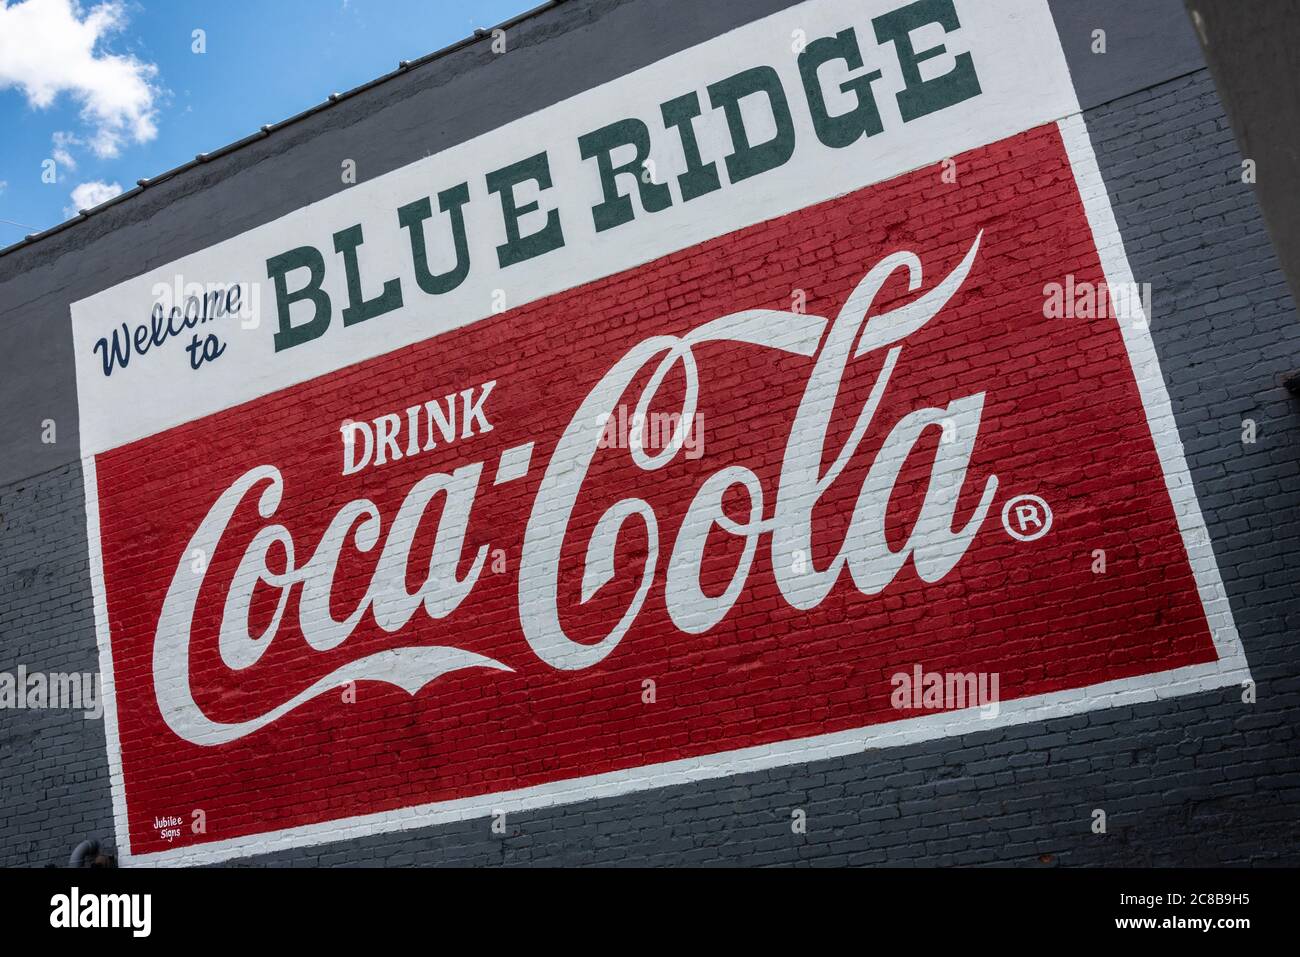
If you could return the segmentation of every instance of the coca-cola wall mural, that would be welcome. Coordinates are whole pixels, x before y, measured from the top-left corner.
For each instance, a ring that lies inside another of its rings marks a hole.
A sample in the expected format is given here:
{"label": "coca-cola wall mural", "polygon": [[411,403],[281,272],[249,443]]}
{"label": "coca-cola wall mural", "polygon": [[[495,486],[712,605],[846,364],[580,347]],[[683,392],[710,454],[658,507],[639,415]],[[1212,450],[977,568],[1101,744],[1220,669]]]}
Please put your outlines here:
{"label": "coca-cola wall mural", "polygon": [[118,846],[128,860],[185,863],[612,795],[1238,683],[1249,677],[1179,442],[1147,326],[1048,9],[1041,0],[811,0],[72,304],[87,512]]}

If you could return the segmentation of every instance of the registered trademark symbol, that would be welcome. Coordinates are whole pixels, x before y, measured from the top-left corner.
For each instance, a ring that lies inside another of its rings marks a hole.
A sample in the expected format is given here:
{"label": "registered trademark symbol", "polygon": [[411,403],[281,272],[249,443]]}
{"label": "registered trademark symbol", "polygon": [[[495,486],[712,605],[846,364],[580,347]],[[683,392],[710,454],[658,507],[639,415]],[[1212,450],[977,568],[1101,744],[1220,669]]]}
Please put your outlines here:
{"label": "registered trademark symbol", "polygon": [[1009,499],[1002,510],[1002,522],[1008,534],[1019,541],[1033,541],[1047,534],[1052,525],[1053,518],[1051,509],[1041,497],[1029,494],[1022,494]]}

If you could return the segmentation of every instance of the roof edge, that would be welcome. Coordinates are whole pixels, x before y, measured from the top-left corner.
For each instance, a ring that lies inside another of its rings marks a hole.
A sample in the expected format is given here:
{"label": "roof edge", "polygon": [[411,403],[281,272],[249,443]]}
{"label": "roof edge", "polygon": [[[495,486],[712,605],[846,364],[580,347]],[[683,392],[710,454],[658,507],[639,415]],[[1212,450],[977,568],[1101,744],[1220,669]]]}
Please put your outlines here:
{"label": "roof edge", "polygon": [[6,247],[0,247],[1,258],[66,230],[87,219],[142,193],[147,189],[169,180],[188,170],[229,154],[357,95],[405,74],[418,67],[442,58],[467,47],[489,36],[496,30],[505,30],[562,4],[567,0],[548,0],[540,5],[489,28],[477,28],[472,35],[416,59],[400,61],[397,69],[344,92],[331,94],[325,101],[277,123],[264,125],[256,132],[212,151],[196,155],[195,159],[155,176],[137,180],[136,186],[94,207],[80,210],[78,215],[39,232],[33,233]]}

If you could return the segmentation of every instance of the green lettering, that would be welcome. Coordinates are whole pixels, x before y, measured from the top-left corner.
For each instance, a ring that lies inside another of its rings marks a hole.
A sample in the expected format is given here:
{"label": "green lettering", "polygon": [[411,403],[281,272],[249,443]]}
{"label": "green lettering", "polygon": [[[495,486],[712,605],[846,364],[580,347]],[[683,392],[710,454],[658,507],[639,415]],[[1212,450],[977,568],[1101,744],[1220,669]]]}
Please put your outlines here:
{"label": "green lettering", "polygon": [[[597,159],[604,200],[591,209],[596,230],[600,232],[631,221],[635,215],[630,195],[619,194],[617,178],[620,174],[630,174],[635,178],[642,206],[648,212],[660,211],[672,205],[671,192],[666,184],[647,181],[645,164],[650,152],[649,129],[638,119],[624,119],[579,137],[578,143],[582,159]],[[635,156],[625,164],[613,167],[611,152],[624,145],[634,146]]]}
{"label": "green lettering", "polygon": [[547,211],[547,222],[545,227],[526,237],[520,236],[519,221],[522,216],[540,209],[538,201],[518,206],[513,187],[528,180],[536,181],[542,190],[551,188],[552,181],[546,152],[542,152],[519,162],[487,174],[486,181],[489,192],[500,194],[507,241],[497,248],[499,264],[503,268],[561,247],[565,244],[557,209]]}
{"label": "green lettering", "polygon": [[456,265],[447,272],[435,275],[429,272],[424,224],[432,215],[431,201],[428,197],[398,208],[398,219],[401,227],[409,230],[416,280],[421,290],[432,295],[444,294],[458,287],[468,275],[470,260],[465,231],[463,208],[469,199],[468,183],[463,183],[438,193],[439,210],[450,214],[456,259]]}
{"label": "green lettering", "polygon": [[703,164],[692,120],[702,114],[698,96],[691,92],[662,104],[661,112],[666,129],[676,127],[688,168],[677,179],[683,202],[687,202],[697,197],[721,188],[716,163]]}
{"label": "green lettering", "polygon": [[395,278],[384,283],[381,294],[369,300],[364,299],[356,250],[364,242],[361,224],[336,232],[333,237],[335,250],[344,257],[349,304],[341,313],[344,325],[352,325],[400,308],[403,302],[399,279]]}
{"label": "green lettering", "polygon": [[[707,87],[712,107],[724,109],[734,152],[725,159],[729,180],[734,183],[780,166],[789,161],[795,146],[795,131],[787,100],[778,75],[769,65],[749,69]],[[739,103],[745,97],[759,93],[766,94],[775,121],[776,133],[772,139],[756,146],[750,145]]]}
{"label": "green lettering", "polygon": [[[331,320],[331,304],[328,296],[321,288],[325,275],[325,263],[321,253],[312,246],[303,246],[267,260],[267,276],[274,281],[279,327],[274,336],[274,350],[278,352],[317,338],[325,332]],[[290,307],[292,302],[310,299],[315,308],[312,319],[298,326],[291,325]],[[309,268],[310,279],[307,285],[291,294],[287,290],[286,274],[297,268]]]}
{"label": "green lettering", "polygon": [[883,125],[871,87],[872,82],[882,77],[881,70],[876,70],[840,84],[839,90],[856,95],[857,106],[849,112],[836,116],[829,115],[822,88],[817,75],[820,66],[834,60],[843,60],[850,71],[862,69],[863,62],[854,29],[848,28],[833,37],[823,37],[810,42],[797,60],[813,122],[815,132],[822,143],[831,148],[847,147],[865,135],[869,137],[882,132]]}
{"label": "green lettering", "polygon": [[948,33],[961,27],[951,0],[917,0],[909,5],[872,19],[877,39],[881,44],[893,41],[906,87],[896,95],[904,122],[913,120],[980,94],[981,90],[969,52],[956,55],[953,70],[927,81],[922,80],[918,64],[947,52],[943,43],[919,53],[914,50],[910,35],[914,30],[931,23],[938,23]]}

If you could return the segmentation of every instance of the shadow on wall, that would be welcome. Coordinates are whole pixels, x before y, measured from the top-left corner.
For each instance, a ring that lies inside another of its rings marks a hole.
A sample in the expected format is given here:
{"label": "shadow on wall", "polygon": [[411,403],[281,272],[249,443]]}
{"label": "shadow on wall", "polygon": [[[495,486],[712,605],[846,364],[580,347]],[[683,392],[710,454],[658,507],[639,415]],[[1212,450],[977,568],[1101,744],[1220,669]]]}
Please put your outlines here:
{"label": "shadow on wall", "polygon": [[[1239,0],[1186,0],[1187,8],[1243,156],[1243,181],[1253,183],[1271,237],[1294,296],[1300,296],[1300,184],[1295,173],[1300,167],[1300,94],[1295,75],[1300,61],[1300,18],[1293,3],[1251,4],[1247,14]],[[1295,376],[1286,383],[1291,392],[1300,394],[1300,385]]]}

